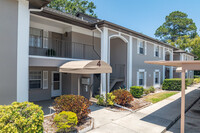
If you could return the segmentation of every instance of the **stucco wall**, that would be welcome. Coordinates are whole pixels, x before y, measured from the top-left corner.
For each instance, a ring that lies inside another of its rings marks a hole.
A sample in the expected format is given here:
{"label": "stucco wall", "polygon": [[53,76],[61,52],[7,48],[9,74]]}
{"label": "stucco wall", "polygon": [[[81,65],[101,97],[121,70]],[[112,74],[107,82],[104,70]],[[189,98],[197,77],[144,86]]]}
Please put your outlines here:
{"label": "stucco wall", "polygon": [[0,62],[1,60],[0,67],[0,104],[9,104],[12,102],[17,100],[17,51],[17,42],[18,14],[18,2],[15,0],[1,0],[0,3],[0,14],[1,18],[0,23],[0,43],[1,47],[0,50]]}
{"label": "stucco wall", "polygon": [[[31,71],[35,70],[44,71],[48,71],[48,89],[43,89],[39,88],[33,89],[29,89],[29,101],[38,101],[47,100],[51,99],[52,83],[52,72],[54,71],[58,71],[58,68],[44,67],[30,67],[29,70]],[[61,83],[62,89],[62,94],[71,94],[78,95],[78,79],[79,75],[81,80],[82,77],[87,77],[91,78],[91,83],[93,83],[93,79],[92,75],[82,75],[72,74],[62,73],[62,79]],[[86,87],[81,84],[80,94],[86,97],[86,98],[90,98],[90,94],[93,88],[92,87],[88,89],[87,93],[85,89],[85,88]]]}
{"label": "stucco wall", "polygon": [[135,39],[133,39],[133,50],[132,54],[133,62],[133,68],[132,66],[133,72],[133,77],[132,79],[134,87],[136,84],[137,86],[137,71],[140,69],[145,69],[146,73],[147,71],[146,80],[147,78],[146,84],[147,82],[146,86],[148,87],[153,86],[154,75],[154,71],[157,69],[161,70],[160,71],[160,81],[162,81],[163,69],[163,67],[159,65],[153,65],[144,63],[144,61],[145,61],[162,60],[163,58],[163,49],[160,50],[161,54],[160,58],[158,57],[154,57],[154,45],[152,43],[148,43],[147,41],[147,55],[145,55],[137,54],[137,40]]}
{"label": "stucco wall", "polygon": [[47,100],[51,99],[51,85],[52,77],[51,79],[52,73],[52,71],[57,71],[57,68],[37,67],[30,67],[29,70],[31,71],[35,70],[44,71],[48,71],[48,89],[43,89],[39,88],[33,89],[29,89],[29,101],[36,101]]}

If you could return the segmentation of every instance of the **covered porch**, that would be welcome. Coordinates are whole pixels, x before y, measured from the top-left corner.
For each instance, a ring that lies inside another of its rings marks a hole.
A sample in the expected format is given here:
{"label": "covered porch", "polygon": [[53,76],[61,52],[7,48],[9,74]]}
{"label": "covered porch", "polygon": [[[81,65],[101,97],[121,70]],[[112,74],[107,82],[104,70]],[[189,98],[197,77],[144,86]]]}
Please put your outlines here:
{"label": "covered porch", "polygon": [[97,78],[97,74],[111,72],[112,68],[106,63],[102,61],[98,60],[73,60],[61,59],[41,58],[37,59],[35,58],[31,58],[29,64],[29,101],[33,102],[44,101],[50,100],[61,95],[67,95],[71,94],[76,95],[81,95],[89,99],[95,94],[96,88],[100,88],[100,78]]}

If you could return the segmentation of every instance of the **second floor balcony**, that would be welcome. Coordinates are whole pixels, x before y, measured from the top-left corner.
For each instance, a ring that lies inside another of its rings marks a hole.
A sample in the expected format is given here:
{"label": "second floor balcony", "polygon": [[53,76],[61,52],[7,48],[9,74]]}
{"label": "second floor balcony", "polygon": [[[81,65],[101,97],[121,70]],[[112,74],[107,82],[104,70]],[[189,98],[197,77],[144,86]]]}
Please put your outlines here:
{"label": "second floor balcony", "polygon": [[29,47],[29,55],[34,55],[50,57],[54,57],[69,58],[83,59],[87,59],[91,60],[100,59],[100,57],[97,49],[95,49],[94,45],[84,44],[73,42],[72,42],[65,40],[49,38],[44,37],[30,36]]}

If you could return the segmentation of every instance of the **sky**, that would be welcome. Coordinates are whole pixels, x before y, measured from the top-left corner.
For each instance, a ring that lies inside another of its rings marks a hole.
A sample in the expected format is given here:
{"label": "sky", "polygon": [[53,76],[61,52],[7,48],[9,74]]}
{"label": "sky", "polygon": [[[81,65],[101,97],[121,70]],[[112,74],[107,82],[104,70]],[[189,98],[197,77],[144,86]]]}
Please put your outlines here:
{"label": "sky", "polygon": [[155,38],[154,34],[157,28],[162,25],[165,21],[165,17],[174,11],[180,11],[185,13],[188,14],[188,18],[192,18],[198,28],[197,31],[199,34],[200,26],[200,0],[91,0],[89,1],[93,1],[97,8],[95,10],[96,15],[97,13],[98,18],[109,21],[133,30],[149,36]]}

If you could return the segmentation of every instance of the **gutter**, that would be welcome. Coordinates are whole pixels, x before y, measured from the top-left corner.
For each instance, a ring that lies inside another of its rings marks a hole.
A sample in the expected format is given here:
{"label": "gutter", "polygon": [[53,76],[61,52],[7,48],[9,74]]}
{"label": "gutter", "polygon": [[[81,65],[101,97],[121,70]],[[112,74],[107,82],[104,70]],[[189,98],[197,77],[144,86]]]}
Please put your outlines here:
{"label": "gutter", "polygon": [[29,9],[30,12],[42,12],[44,8],[43,7],[40,9]]}

